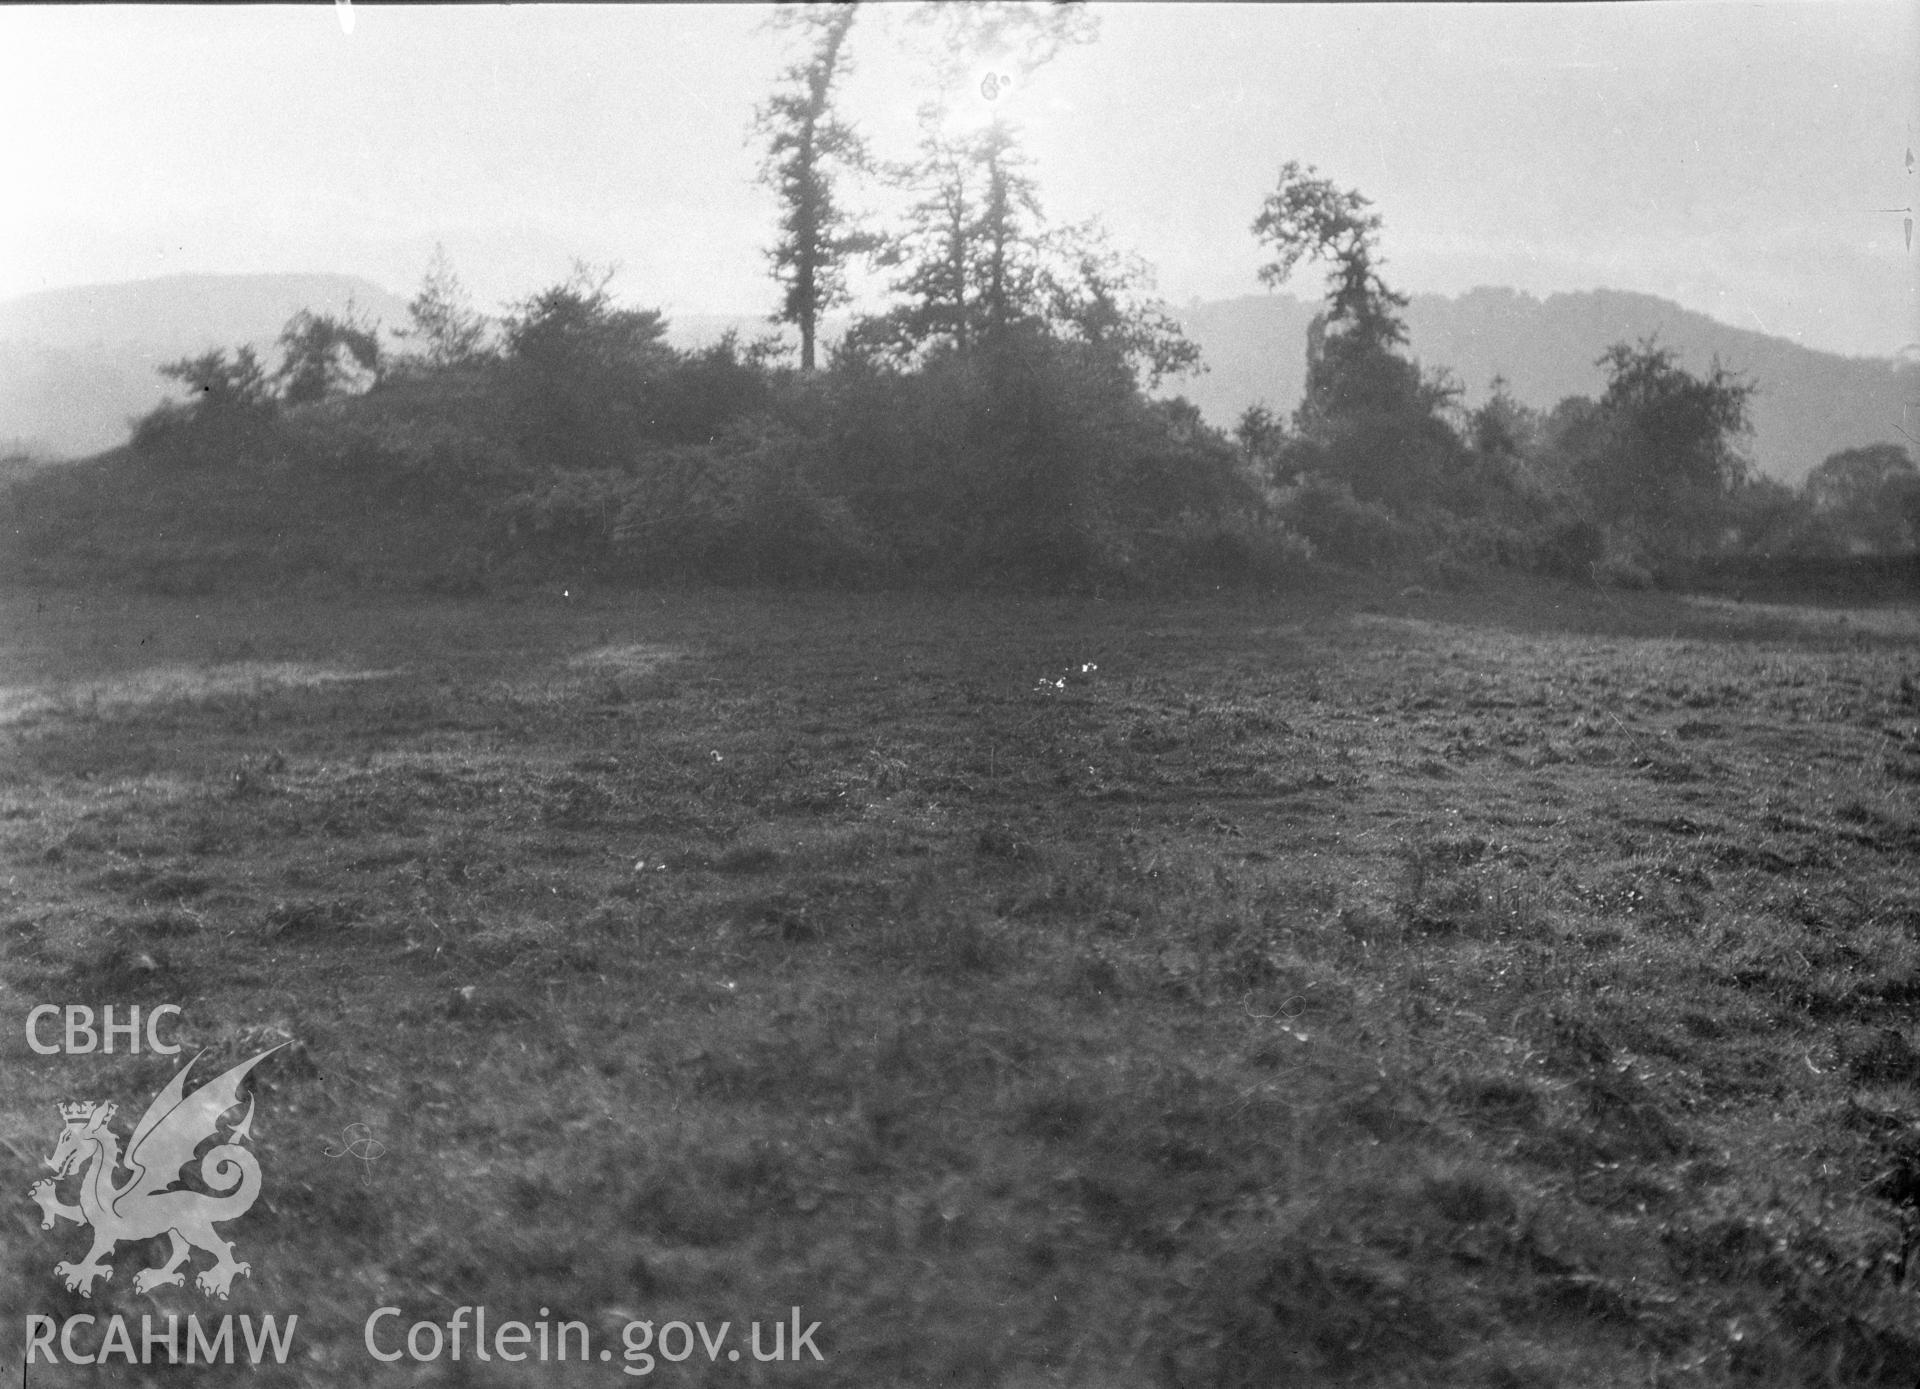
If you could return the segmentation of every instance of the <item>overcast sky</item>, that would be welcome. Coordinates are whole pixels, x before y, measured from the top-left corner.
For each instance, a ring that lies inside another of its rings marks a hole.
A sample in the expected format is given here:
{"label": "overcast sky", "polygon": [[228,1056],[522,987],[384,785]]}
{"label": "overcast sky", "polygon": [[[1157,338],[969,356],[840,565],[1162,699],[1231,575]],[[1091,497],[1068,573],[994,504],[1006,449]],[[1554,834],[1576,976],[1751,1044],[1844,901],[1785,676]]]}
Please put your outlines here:
{"label": "overcast sky", "polygon": [[[1882,354],[1920,340],[1920,252],[1903,245],[1903,210],[1920,203],[1908,149],[1920,150],[1920,2],[1801,0],[1783,3],[1436,6],[1098,5],[1099,38],[1060,57],[991,105],[1020,124],[1053,220],[1103,216],[1117,242],[1148,257],[1172,301],[1260,292],[1249,224],[1283,161],[1299,158],[1376,201],[1389,283],[1419,293],[1502,283],[1537,293],[1608,286],[1663,295],[1718,318],[1832,351]],[[573,258],[620,263],[619,296],[674,312],[768,312],[775,298],[764,268],[774,203],[757,182],[750,113],[790,54],[758,6],[355,7],[350,34],[333,6],[225,8],[0,7],[1,297],[81,283],[189,272],[341,271],[410,293],[439,241],[484,308],[563,278]],[[902,6],[881,6],[856,26],[849,109],[881,153],[905,155],[929,78]]]}

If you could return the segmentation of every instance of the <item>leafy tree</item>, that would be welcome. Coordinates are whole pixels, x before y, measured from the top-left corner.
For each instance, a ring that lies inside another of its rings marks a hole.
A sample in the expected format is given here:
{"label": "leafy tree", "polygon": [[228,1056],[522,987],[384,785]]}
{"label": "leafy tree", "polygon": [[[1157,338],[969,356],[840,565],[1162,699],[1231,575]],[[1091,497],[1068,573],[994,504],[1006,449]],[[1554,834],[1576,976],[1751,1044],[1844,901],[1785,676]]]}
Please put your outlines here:
{"label": "leafy tree", "polygon": [[517,306],[505,323],[505,370],[517,440],[524,455],[566,468],[613,467],[631,462],[637,443],[648,437],[658,420],[661,383],[678,359],[664,341],[665,319],[656,311],[615,308],[608,287],[614,272],[578,264],[568,280],[535,294]]}
{"label": "leafy tree", "polygon": [[1679,366],[1677,353],[1648,339],[1636,345],[1614,344],[1598,361],[1609,372],[1609,382],[1573,472],[1603,522],[1656,551],[1681,551],[1701,545],[1723,520],[1724,503],[1748,469],[1734,442],[1749,431],[1748,403],[1755,389],[1714,363],[1707,377],[1696,377]]}
{"label": "leafy tree", "polygon": [[160,461],[179,465],[245,462],[268,442],[277,406],[270,379],[251,346],[241,346],[230,357],[224,348],[160,365],[158,373],[187,387],[187,402],[165,402],[136,423],[131,441],[138,452]]}
{"label": "leafy tree", "polygon": [[1578,461],[1595,448],[1601,425],[1599,404],[1588,396],[1570,396],[1564,398],[1541,417],[1531,445],[1522,453],[1522,472],[1540,491],[1577,498],[1585,504],[1575,479]]}
{"label": "leafy tree", "polygon": [[231,361],[224,349],[210,351],[195,357],[180,359],[158,367],[159,374],[187,386],[190,403],[205,415],[264,415],[273,412],[273,392],[266,372],[250,345],[237,348]]}
{"label": "leafy tree", "polygon": [[383,366],[377,326],[357,321],[351,304],[342,317],[302,310],[287,323],[279,338],[283,361],[276,375],[282,400],[291,405],[311,404],[339,394],[356,393],[377,383]]}
{"label": "leafy tree", "polygon": [[1009,124],[996,119],[976,138],[970,154],[978,170],[981,188],[980,211],[973,229],[972,278],[977,286],[976,303],[979,335],[990,343],[1002,339],[1009,331],[1036,318],[1040,291],[1037,227],[1043,220],[1035,182],[1026,171],[1030,166]]}
{"label": "leafy tree", "polygon": [[1469,422],[1470,443],[1477,453],[1488,459],[1519,460],[1530,451],[1543,426],[1539,412],[1514,399],[1505,377],[1496,376],[1491,384],[1489,399],[1470,415]]}
{"label": "leafy tree", "polygon": [[1829,456],[1806,477],[1803,490],[1806,502],[1844,548],[1881,553],[1896,553],[1912,549],[1920,540],[1920,472],[1905,445],[1885,443],[1844,450]]}
{"label": "leafy tree", "polygon": [[1726,511],[1728,523],[1736,536],[1738,548],[1745,553],[1763,556],[1816,552],[1831,548],[1827,524],[1815,516],[1803,493],[1773,478],[1760,476],[1745,479],[1730,492]]}
{"label": "leafy tree", "polygon": [[1271,288],[1285,283],[1302,261],[1328,263],[1333,273],[1327,324],[1352,333],[1374,350],[1388,350],[1406,341],[1406,329],[1399,312],[1409,301],[1386,286],[1376,268],[1380,215],[1370,212],[1371,202],[1356,191],[1344,191],[1310,167],[1291,160],[1280,168],[1277,189],[1266,198],[1251,230],[1276,256],[1257,271],[1261,282]]}
{"label": "leafy tree", "polygon": [[1069,45],[1091,42],[1099,22],[1078,0],[1041,5],[1013,0],[938,0],[910,11],[913,22],[929,33],[937,97],[920,110],[922,136],[916,160],[892,170],[893,179],[921,195],[907,213],[907,226],[881,247],[881,264],[907,270],[891,287],[908,302],[888,314],[862,324],[851,345],[856,352],[901,360],[939,342],[966,358],[984,338],[1026,335],[1046,319],[1048,291],[1071,277],[1056,277],[1051,287],[1043,270],[1042,218],[1036,186],[1012,125],[1002,117],[972,133],[956,133],[951,122],[959,84],[978,76],[973,68],[983,62],[995,68],[981,94],[991,101],[1001,80],[1025,79]]}
{"label": "leafy tree", "polygon": [[739,420],[764,410],[771,401],[770,377],[763,364],[756,361],[753,346],[742,347],[735,332],[728,330],[718,341],[698,350],[679,355],[673,366],[660,378],[647,425],[649,437],[669,443],[712,443]]}
{"label": "leafy tree", "polygon": [[1152,273],[1140,258],[1115,251],[1097,221],[1050,231],[1045,223],[1036,184],[1012,126],[999,120],[972,134],[953,135],[941,128],[936,107],[924,110],[920,159],[897,174],[916,183],[923,196],[909,209],[907,225],[882,252],[881,263],[904,268],[892,287],[906,301],[887,314],[857,325],[849,346],[903,362],[938,346],[968,360],[981,350],[1002,356],[1010,345],[1040,337],[1077,345],[1130,390],[1139,378],[1152,384],[1199,368],[1199,353],[1153,293]]}
{"label": "leafy tree", "polygon": [[783,89],[757,110],[756,127],[768,146],[761,177],[778,192],[782,207],[779,238],[769,254],[784,295],[776,321],[795,324],[801,336],[801,369],[814,370],[820,316],[847,297],[845,271],[850,255],[875,249],[876,239],[854,227],[837,194],[838,174],[867,167],[865,146],[851,126],[835,113],[833,84],[850,70],[845,45],[858,10],[852,2],[784,10],[803,31],[811,46],[807,59],[786,69]]}
{"label": "leafy tree", "polygon": [[1263,404],[1255,404],[1245,409],[1235,427],[1234,438],[1259,477],[1270,480],[1288,440],[1286,423]]}
{"label": "leafy tree", "polygon": [[1850,448],[1830,455],[1808,475],[1804,485],[1808,499],[1817,510],[1832,512],[1873,504],[1888,485],[1902,479],[1920,477],[1920,471],[1904,445],[1884,443],[1863,447]]}
{"label": "leafy tree", "polygon": [[489,326],[487,318],[473,310],[465,288],[454,271],[443,246],[437,244],[419,292],[409,302],[410,327],[394,330],[398,338],[418,344],[420,355],[428,367],[439,369],[454,368],[470,364],[485,356]]}
{"label": "leafy tree", "polygon": [[505,326],[506,353],[513,360],[551,373],[575,368],[650,371],[671,362],[673,352],[664,344],[665,320],[658,311],[615,308],[609,287],[616,270],[577,263],[570,278],[535,294],[519,304]]}
{"label": "leafy tree", "polygon": [[1142,258],[1114,251],[1099,224],[1091,222],[1064,229],[1052,238],[1047,248],[1049,264],[1042,274],[1046,316],[1056,330],[1108,359],[1131,380],[1143,379],[1150,386],[1159,386],[1166,378],[1203,370],[1199,350],[1152,292],[1155,283],[1150,269]]}
{"label": "leafy tree", "polygon": [[1513,533],[1536,531],[1546,515],[1564,507],[1564,496],[1541,486],[1529,465],[1544,427],[1541,413],[1514,398],[1505,377],[1495,376],[1487,400],[1464,416],[1462,432],[1466,449],[1465,464],[1447,498],[1454,511],[1474,514],[1511,532],[1491,546],[1495,557],[1504,563],[1517,561],[1526,545]]}
{"label": "leafy tree", "polygon": [[1187,515],[1206,516],[1252,505],[1232,443],[1203,423],[1187,401],[1148,401],[1099,354],[1041,331],[1011,334],[990,352],[935,354],[916,372],[891,382],[889,418],[872,422],[898,432],[887,443],[895,486],[872,488],[872,494],[916,541],[917,548],[970,577],[1013,575],[1057,581],[1128,568],[1143,540]]}
{"label": "leafy tree", "polygon": [[921,111],[922,132],[917,160],[891,170],[895,181],[915,189],[919,196],[906,210],[904,228],[888,237],[876,257],[880,265],[901,270],[890,288],[905,301],[887,313],[857,322],[846,345],[850,352],[902,363],[934,344],[946,345],[963,358],[970,354],[979,324],[978,241],[982,223],[976,143],[943,130],[938,109],[930,106]]}

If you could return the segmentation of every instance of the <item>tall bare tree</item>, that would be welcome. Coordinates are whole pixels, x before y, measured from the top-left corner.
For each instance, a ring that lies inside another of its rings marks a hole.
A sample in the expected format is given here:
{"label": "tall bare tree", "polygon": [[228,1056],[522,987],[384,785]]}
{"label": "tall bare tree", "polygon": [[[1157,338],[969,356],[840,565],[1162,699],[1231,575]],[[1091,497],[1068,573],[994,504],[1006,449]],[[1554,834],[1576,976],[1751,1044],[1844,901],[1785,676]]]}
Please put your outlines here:
{"label": "tall bare tree", "polygon": [[973,154],[980,173],[981,203],[976,254],[982,334],[992,337],[1002,336],[1012,325],[1036,313],[1039,284],[1036,256],[1038,227],[1042,219],[1035,182],[1027,171],[1028,163],[1009,124],[997,119],[977,138]]}
{"label": "tall bare tree", "polygon": [[969,149],[940,129],[932,107],[922,111],[922,137],[918,160],[892,172],[896,180],[916,188],[921,196],[908,209],[904,230],[888,238],[879,255],[881,265],[906,267],[892,287],[908,301],[886,319],[902,347],[910,350],[938,337],[950,340],[963,355],[969,350],[978,291],[973,274],[973,252],[978,223],[978,196]]}
{"label": "tall bare tree", "polygon": [[1396,505],[1442,494],[1451,485],[1464,451],[1447,418],[1460,390],[1446,373],[1425,373],[1399,350],[1408,340],[1403,314],[1407,297],[1387,287],[1379,272],[1378,241],[1382,220],[1358,191],[1343,190],[1310,167],[1289,160],[1251,227],[1256,236],[1275,256],[1258,274],[1269,287],[1284,283],[1304,260],[1330,266],[1327,308],[1314,318],[1308,330],[1306,391],[1294,417],[1297,446],[1282,463],[1283,471],[1325,473],[1347,483],[1359,497]]}
{"label": "tall bare tree", "polygon": [[847,40],[858,12],[853,2],[802,6],[783,12],[787,23],[803,32],[807,55],[783,73],[783,87],[756,112],[756,128],[767,144],[762,176],[781,199],[780,235],[769,254],[784,295],[775,321],[795,324],[801,336],[801,368],[811,371],[816,364],[816,342],[823,313],[846,299],[846,266],[850,256],[873,247],[874,239],[857,228],[838,197],[838,175],[867,166],[863,140],[835,111],[835,83],[849,71]]}

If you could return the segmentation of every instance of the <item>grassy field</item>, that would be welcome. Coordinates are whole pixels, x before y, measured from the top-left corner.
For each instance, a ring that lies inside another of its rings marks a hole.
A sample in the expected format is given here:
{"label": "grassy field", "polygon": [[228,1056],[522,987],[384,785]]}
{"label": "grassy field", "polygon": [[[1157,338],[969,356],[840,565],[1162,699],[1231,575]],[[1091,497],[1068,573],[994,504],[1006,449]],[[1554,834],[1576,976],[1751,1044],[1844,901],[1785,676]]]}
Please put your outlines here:
{"label": "grassy field", "polygon": [[[656,1362],[652,1382],[728,1385],[1912,1385],[1920,1357],[1920,874],[1920,610],[1775,607],[1512,586],[1451,595],[1335,587],[1297,597],[1178,602],[831,596],[528,594],[516,599],[133,597],[67,589],[0,598],[0,1183],[8,1190],[0,1336],[18,1357],[25,1314],[198,1312],[300,1317],[284,1368],[32,1369],[31,1383],[617,1384],[628,1322],[729,1322],[818,1321],[819,1362]],[[223,1305],[184,1288],[134,1294],[139,1249],[86,1301],[51,1276],[86,1240],[27,1201],[69,1099],[113,1099],[121,1135],[187,1054],[209,1047],[196,1076],[286,1040],[256,1075],[262,1198],[227,1230],[253,1268]],[[362,1343],[368,1314],[394,1305],[384,1342],[470,1304],[501,1320],[582,1321],[610,1363],[376,1363]],[[37,1003],[179,1004],[184,1057],[36,1056],[22,1022]]]}

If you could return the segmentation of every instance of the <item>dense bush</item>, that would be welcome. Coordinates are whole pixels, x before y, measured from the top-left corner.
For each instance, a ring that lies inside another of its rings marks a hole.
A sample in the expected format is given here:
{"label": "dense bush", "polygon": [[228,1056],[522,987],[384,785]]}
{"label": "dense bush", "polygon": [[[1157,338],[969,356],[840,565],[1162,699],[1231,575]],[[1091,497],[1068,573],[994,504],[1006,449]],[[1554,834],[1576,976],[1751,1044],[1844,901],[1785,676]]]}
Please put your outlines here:
{"label": "dense bush", "polygon": [[159,373],[182,384],[189,392],[186,402],[166,402],[135,422],[131,443],[136,452],[161,465],[176,467],[248,463],[265,458],[273,448],[277,405],[267,373],[251,348],[242,346],[230,357],[223,349],[162,365]]}
{"label": "dense bush", "polygon": [[284,412],[278,427],[285,457],[303,467],[339,478],[343,484],[431,509],[446,506],[486,506],[529,485],[538,470],[509,444],[505,415],[491,370],[470,366],[428,373],[411,372],[399,374],[365,395]]}
{"label": "dense bush", "polygon": [[283,361],[277,376],[279,400],[288,405],[312,404],[342,394],[353,394],[377,384],[383,368],[383,354],[375,326],[359,321],[350,309],[344,317],[301,310],[286,324],[279,341]]}
{"label": "dense bush", "polygon": [[1316,555],[1313,544],[1270,510],[1263,508],[1213,515],[1184,511],[1147,540],[1147,572],[1204,584],[1273,586],[1297,580],[1308,571]]}
{"label": "dense bush", "polygon": [[1807,476],[1803,491],[1810,529],[1818,528],[1820,549],[1832,554],[1902,554],[1920,548],[1920,474],[1906,445],[1882,444],[1844,450],[1829,456]]}
{"label": "dense bush", "polygon": [[1549,528],[1538,539],[1532,557],[1531,567],[1549,576],[1578,581],[1588,579],[1606,552],[1605,534],[1597,524],[1588,519],[1569,519]]}
{"label": "dense bush", "polygon": [[1416,557],[1417,547],[1416,533],[1378,502],[1359,500],[1345,482],[1314,473],[1278,493],[1276,511],[1283,524],[1307,540],[1319,557],[1340,565],[1359,568],[1384,567]]}
{"label": "dense bush", "polygon": [[814,430],[819,485],[846,504],[855,523],[889,551],[901,570],[926,578],[968,582],[1017,581],[1068,582],[1126,574],[1153,556],[1166,562],[1173,550],[1152,542],[1173,517],[1191,516],[1204,523],[1251,509],[1258,501],[1233,444],[1184,401],[1147,401],[1096,347],[1036,330],[1004,338],[987,351],[934,351],[914,370],[888,367],[856,353],[838,357],[818,393],[803,392],[796,422]]}
{"label": "dense bush", "polygon": [[1701,550],[1724,525],[1728,499],[1746,476],[1747,464],[1735,444],[1749,430],[1748,403],[1755,388],[1714,364],[1707,377],[1696,377],[1679,366],[1676,353],[1649,340],[1636,345],[1614,344],[1598,362],[1609,371],[1609,386],[1589,420],[1572,463],[1573,479],[1620,543],[1650,554],[1672,556]]}
{"label": "dense bush", "polygon": [[817,486],[812,447],[779,425],[737,428],[710,444],[660,447],[642,456],[632,468],[602,472],[554,471],[497,505],[504,543],[511,549],[563,559],[607,577],[634,580],[705,578],[727,582],[855,582],[887,571],[891,559],[855,521],[848,506]]}
{"label": "dense bush", "polygon": [[858,583],[895,572],[896,561],[870,531],[859,523],[846,501],[828,494],[817,484],[817,452],[808,442],[775,428],[735,435],[731,448],[717,450],[722,489],[703,527],[711,537],[704,552],[687,556],[699,573],[726,581],[758,583]]}
{"label": "dense bush", "polygon": [[636,441],[650,433],[659,409],[659,384],[675,357],[663,341],[666,321],[656,312],[614,308],[604,278],[582,274],[527,299],[506,323],[504,357],[492,368],[508,413],[509,436],[517,451],[532,462],[559,469],[601,469],[621,466],[630,456]]}

